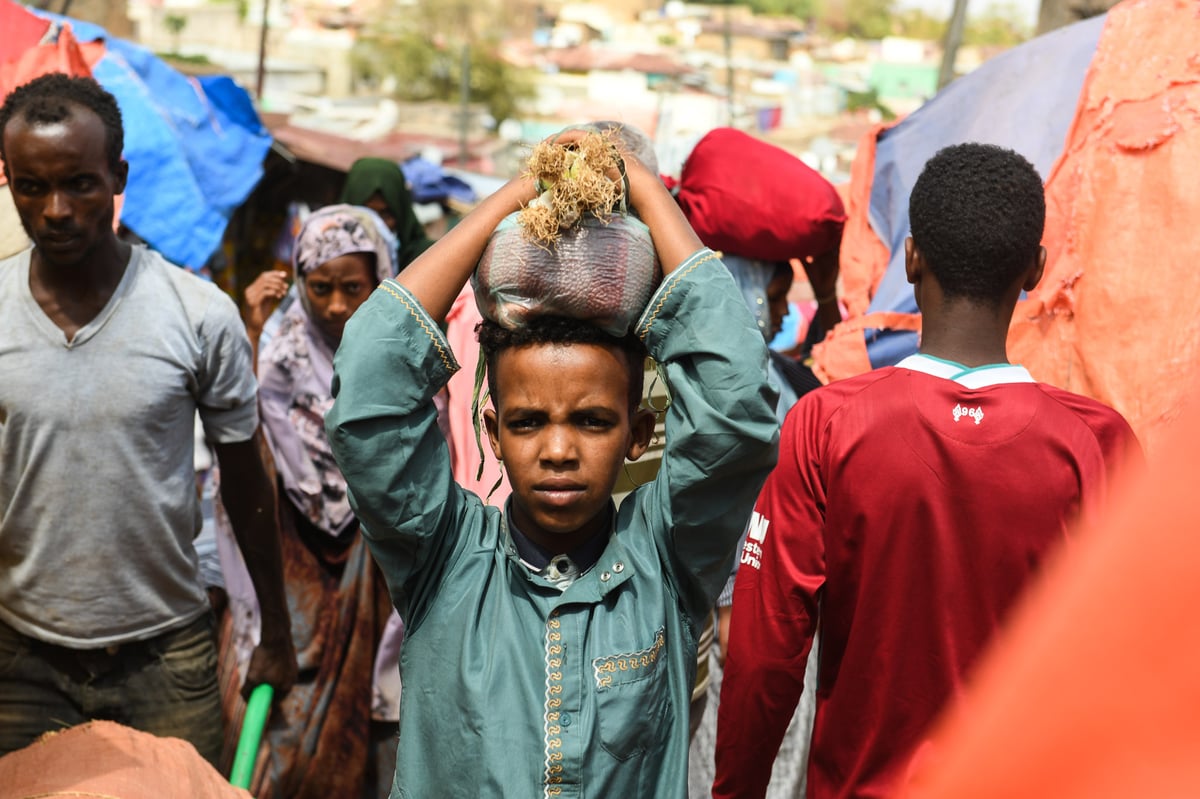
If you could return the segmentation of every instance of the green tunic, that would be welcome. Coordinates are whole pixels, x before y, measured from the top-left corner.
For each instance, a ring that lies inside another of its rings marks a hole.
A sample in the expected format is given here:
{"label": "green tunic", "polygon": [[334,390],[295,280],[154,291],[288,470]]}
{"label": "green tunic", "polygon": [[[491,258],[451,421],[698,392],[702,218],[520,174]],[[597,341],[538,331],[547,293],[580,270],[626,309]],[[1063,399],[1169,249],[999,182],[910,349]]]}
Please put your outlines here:
{"label": "green tunic", "polygon": [[613,533],[597,564],[563,591],[520,563],[501,512],[456,485],[431,398],[458,367],[438,327],[406,289],[387,280],[352,317],[335,361],[334,406],[326,418],[329,437],[366,536],[408,630],[400,661],[403,680],[397,772],[391,797],[686,797],[689,704],[696,666],[696,642],[712,603],[729,573],[733,553],[761,485],[776,459],[778,432],[763,340],[730,276],[713,253],[702,249],[666,278],[635,329],[666,372],[672,395],[663,461],[658,477],[626,498],[616,514]]}

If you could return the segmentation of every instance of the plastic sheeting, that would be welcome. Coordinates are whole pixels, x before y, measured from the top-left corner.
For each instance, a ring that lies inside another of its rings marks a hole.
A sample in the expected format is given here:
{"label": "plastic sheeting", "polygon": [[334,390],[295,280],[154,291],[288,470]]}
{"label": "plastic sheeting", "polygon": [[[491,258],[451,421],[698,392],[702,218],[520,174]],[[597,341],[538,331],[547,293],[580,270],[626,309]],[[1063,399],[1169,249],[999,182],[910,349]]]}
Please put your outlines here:
{"label": "plastic sheeting", "polygon": [[[219,245],[229,218],[262,177],[262,162],[272,142],[246,93],[227,76],[193,78],[183,75],[142,47],[107,35],[102,27],[37,11],[40,19],[8,0],[0,0],[0,19],[50,20],[52,27],[36,42],[29,44],[34,25],[22,22],[26,65],[20,83],[52,70],[91,75],[118,99],[125,126],[125,157],[131,167],[120,221],[173,262],[193,268],[202,267]],[[71,45],[77,37],[82,64],[72,60],[70,69],[63,69],[64,59],[75,58]],[[6,41],[3,53],[16,47]]]}
{"label": "plastic sheeting", "polygon": [[838,331],[836,344],[816,349],[818,372],[830,379],[845,377],[876,367],[893,364],[916,351],[919,322],[912,290],[905,277],[903,240],[909,235],[908,198],[924,163],[942,147],[969,141],[992,143],[1023,153],[1045,178],[1060,152],[1104,19],[1096,18],[1038,38],[991,59],[976,70],[954,82],[897,125],[870,132],[861,146],[852,175],[850,214],[859,224],[848,223],[843,240],[843,279],[851,312],[871,314]]}
{"label": "plastic sheeting", "polygon": [[1194,220],[1200,218],[1200,96],[1196,88],[1200,78],[1200,20],[1195,3],[1182,0],[1127,0],[1106,15],[1049,34],[1003,54],[953,84],[896,127],[870,133],[860,148],[852,177],[841,263],[846,300],[853,316],[814,351],[816,372],[827,381],[893,362],[916,349],[919,321],[903,271],[903,239],[908,234],[907,199],[924,161],[941,147],[968,140],[992,142],[1022,152],[1047,176],[1047,270],[1040,286],[1018,305],[1010,340],[1010,358],[1027,366],[1038,379],[1097,398],[1123,412],[1150,451],[1156,446],[1162,425],[1176,414],[1184,393],[1179,377],[1198,367],[1200,272],[1192,267],[1200,251]]}
{"label": "plastic sheeting", "polygon": [[1200,6],[1194,0],[1128,0],[1111,10],[1065,148],[1047,183],[1047,270],[1039,286],[1017,309],[1009,340],[1010,358],[1027,366],[1037,378],[1099,399],[1124,413],[1150,452],[1165,442],[1169,422],[1178,416],[1200,362],[1200,186]]}

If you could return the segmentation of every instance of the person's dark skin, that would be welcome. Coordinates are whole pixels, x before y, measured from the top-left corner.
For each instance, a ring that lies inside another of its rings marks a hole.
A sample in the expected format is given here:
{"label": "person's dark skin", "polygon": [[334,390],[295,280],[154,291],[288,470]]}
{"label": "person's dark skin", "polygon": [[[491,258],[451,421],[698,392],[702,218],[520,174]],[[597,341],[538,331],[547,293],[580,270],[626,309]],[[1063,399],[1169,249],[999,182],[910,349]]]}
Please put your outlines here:
{"label": "person's dark skin", "polygon": [[[71,114],[60,123],[30,124],[18,113],[1,132],[7,158],[5,168],[18,214],[35,247],[30,259],[30,290],[41,308],[69,340],[106,306],[128,267],[131,248],[114,234],[114,197],[125,189],[128,163],[110,164],[106,150],[107,132],[101,118],[84,106],[69,103]],[[281,696],[295,681],[297,669],[284,590],[273,492],[253,441],[216,445],[217,455],[224,477],[220,491],[260,602],[263,636],[251,659],[242,693],[261,683],[270,683]]]}
{"label": "person's dark skin", "polygon": [[335,349],[340,343],[346,322],[367,299],[375,286],[374,255],[367,253],[356,252],[344,254],[320,265],[305,276],[303,283],[309,305],[310,317]]}
{"label": "person's dark skin", "polygon": [[82,107],[65,122],[32,126],[19,116],[10,121],[3,134],[8,159],[6,166],[12,197],[26,232],[36,245],[30,261],[30,290],[41,308],[69,340],[105,307],[123,276],[129,260],[131,247],[117,238],[113,230],[114,196],[124,191],[129,166],[123,161],[113,170],[106,156],[106,131],[99,117]]}
{"label": "person's dark skin", "polygon": [[[515,177],[484,200],[436,244],[413,261],[395,280],[409,290],[436,322],[442,322],[463,285],[468,281],[493,230],[506,216],[539,196],[532,176]],[[570,544],[585,541],[605,528],[611,492],[617,476],[614,470],[604,492],[591,491],[597,481],[588,479],[588,512],[581,513],[573,501],[562,514],[546,509],[551,503],[539,499],[539,480],[554,471],[559,479],[578,468],[581,459],[576,455],[555,452],[559,444],[552,435],[543,453],[515,459],[506,456],[517,523],[525,535],[555,551],[566,551]],[[679,207],[658,178],[629,153],[623,153],[628,180],[629,202],[649,229],[665,276],[702,246]],[[623,439],[611,450],[606,445],[598,460],[607,463],[614,452],[639,456],[649,442],[653,427],[653,414],[628,408],[628,383],[622,380],[604,380],[604,407],[621,409],[615,423]],[[490,433],[496,429],[493,449],[498,458],[505,452],[507,435],[514,433],[505,414],[515,406],[507,406],[509,386],[518,386],[521,381],[505,382],[505,373],[534,365],[526,360],[554,356],[554,349],[571,351],[598,350],[611,360],[618,357],[605,346],[571,345],[567,347],[529,347],[501,354],[499,365],[498,401],[502,419],[484,417]],[[564,406],[553,392],[535,391],[522,401],[546,427],[578,440],[585,440],[588,414],[581,412],[598,404],[577,386],[576,401]],[[587,135],[587,131],[568,129],[554,139],[565,145]],[[531,372],[545,388],[547,374],[566,375],[564,370]],[[623,362],[605,374],[619,368],[628,380],[628,367]],[[602,492],[604,501],[591,501]]]}
{"label": "person's dark skin", "polygon": [[381,193],[375,192],[366,201],[363,205],[377,213],[385,224],[393,233],[398,235],[398,225],[396,217],[392,211],[386,200]]}
{"label": "person's dark skin", "polygon": [[905,241],[905,266],[908,282],[913,285],[915,299],[922,316],[921,353],[973,367],[1008,362],[1006,345],[1009,327],[1015,306],[1022,292],[1032,290],[1042,278],[1046,260],[1046,249],[1042,247],[1035,258],[1009,289],[1000,303],[994,305],[981,303],[962,297],[947,297],[910,235]]}
{"label": "person's dark skin", "polygon": [[513,491],[512,509],[514,525],[538,546],[553,552],[570,552],[608,530],[612,490],[626,459],[637,460],[646,450],[654,430],[654,414],[630,404],[630,363],[617,348],[590,344],[541,344],[508,349],[499,354],[496,364],[494,409],[484,411],[484,421],[494,456],[505,465]]}
{"label": "person's dark skin", "polygon": [[818,302],[817,317],[825,331],[829,331],[842,321],[837,295],[837,280],[839,273],[840,245],[840,243],[824,253],[812,258],[803,259],[804,270],[812,288],[814,299]]}
{"label": "person's dark skin", "polygon": [[781,263],[766,287],[766,299],[770,326],[769,330],[770,338],[774,339],[782,329],[784,320],[789,310],[788,295],[793,283],[793,274],[789,263]]}

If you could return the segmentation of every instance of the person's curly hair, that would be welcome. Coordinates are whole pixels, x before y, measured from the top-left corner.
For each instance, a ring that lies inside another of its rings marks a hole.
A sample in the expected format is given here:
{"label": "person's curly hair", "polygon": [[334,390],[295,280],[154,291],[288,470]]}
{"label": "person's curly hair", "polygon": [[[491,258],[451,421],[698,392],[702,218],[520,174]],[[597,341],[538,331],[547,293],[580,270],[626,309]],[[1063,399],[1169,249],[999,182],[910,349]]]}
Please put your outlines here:
{"label": "person's curly hair", "polygon": [[988,144],[968,143],[943,148],[926,163],[910,194],[909,209],[912,238],[946,296],[992,305],[998,304],[1037,257],[1044,228],[1045,202],[1042,179],[1029,161],[1014,151]]}
{"label": "person's curly hair", "polygon": [[[638,338],[631,334],[621,337],[611,335],[591,324],[575,319],[558,316],[541,316],[531,320],[521,328],[510,330],[486,319],[477,326],[476,330],[488,370],[488,388],[494,402],[499,405],[499,395],[495,382],[496,366],[499,355],[506,350],[530,346],[550,344],[566,345],[577,344],[599,345],[611,348],[619,352],[628,366],[630,409],[634,409],[640,403],[644,386],[644,361],[647,354],[644,346]],[[596,375],[597,379],[603,379],[604,375]]]}
{"label": "person's curly hair", "polygon": [[19,118],[32,125],[51,124],[66,121],[72,114],[72,104],[89,109],[98,116],[106,129],[106,154],[109,168],[115,172],[119,167],[124,144],[122,116],[116,99],[92,78],[70,76],[60,73],[51,73],[34,79],[11,92],[0,108],[0,159],[4,159],[6,177],[8,173],[7,157],[4,148],[4,133],[12,119]]}

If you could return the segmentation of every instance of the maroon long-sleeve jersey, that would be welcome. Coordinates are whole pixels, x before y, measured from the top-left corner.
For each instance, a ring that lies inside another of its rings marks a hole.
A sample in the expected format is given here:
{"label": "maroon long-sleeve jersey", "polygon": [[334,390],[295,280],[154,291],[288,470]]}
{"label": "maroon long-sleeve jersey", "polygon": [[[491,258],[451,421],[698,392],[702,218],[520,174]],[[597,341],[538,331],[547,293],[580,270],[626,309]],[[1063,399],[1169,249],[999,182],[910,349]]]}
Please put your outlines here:
{"label": "maroon long-sleeve jersey", "polygon": [[1033,381],[1025,369],[1008,364],[972,369],[919,354],[900,364],[826,386],[803,397],[784,422],[778,466],[762,490],[741,557],[734,595],[731,637],[720,704],[714,797],[763,797],[775,755],[802,689],[805,663],[819,619],[821,631],[816,715],[808,772],[808,799],[887,796],[939,711],[960,689],[973,663],[1044,558],[1066,539],[1076,520],[1105,501],[1115,469],[1141,454],[1131,428],[1117,412],[1093,400]]}

